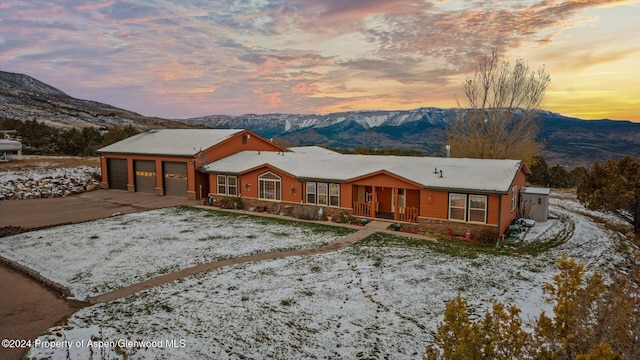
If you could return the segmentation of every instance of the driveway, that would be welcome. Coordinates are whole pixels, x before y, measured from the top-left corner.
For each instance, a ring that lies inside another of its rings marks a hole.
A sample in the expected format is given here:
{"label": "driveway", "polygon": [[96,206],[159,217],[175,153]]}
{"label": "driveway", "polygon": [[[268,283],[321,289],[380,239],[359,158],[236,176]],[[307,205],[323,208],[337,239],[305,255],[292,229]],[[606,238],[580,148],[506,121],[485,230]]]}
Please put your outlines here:
{"label": "driveway", "polygon": [[111,216],[117,213],[130,213],[160,208],[182,205],[195,205],[200,202],[175,197],[157,196],[152,194],[134,193],[117,190],[98,190],[67,197],[39,199],[16,200],[0,201],[0,229],[9,226],[31,229],[71,223],[83,222]]}

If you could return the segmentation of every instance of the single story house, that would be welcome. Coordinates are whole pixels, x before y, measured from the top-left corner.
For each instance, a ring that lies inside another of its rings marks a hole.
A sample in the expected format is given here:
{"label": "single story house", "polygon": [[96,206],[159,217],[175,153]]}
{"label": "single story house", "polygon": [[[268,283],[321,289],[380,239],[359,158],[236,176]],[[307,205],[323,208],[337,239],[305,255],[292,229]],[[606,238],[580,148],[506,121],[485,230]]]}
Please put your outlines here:
{"label": "single story house", "polygon": [[357,216],[386,219],[416,224],[421,229],[434,232],[449,232],[464,234],[468,231],[477,234],[484,229],[492,229],[499,233],[504,233],[518,213],[519,189],[525,185],[525,176],[531,172],[522,161],[421,157],[351,155],[296,148],[294,152],[242,151],[209,163],[197,170],[209,174],[209,189],[213,197],[241,196],[244,203],[250,206],[281,205],[290,207],[302,205],[321,207],[324,213],[336,215],[345,211]]}
{"label": "single story house", "polygon": [[150,130],[102,148],[97,151],[101,160],[102,180],[100,185],[104,188],[125,190],[131,192],[137,192],[184,197],[195,199],[206,197],[209,192],[209,182],[208,175],[195,171],[198,167],[244,150],[267,151],[284,151],[285,149],[247,130],[239,129],[164,129],[162,130]]}
{"label": "single story house", "polygon": [[384,219],[411,224],[425,231],[460,234],[470,232],[476,235],[487,229],[503,234],[518,214],[520,188],[525,187],[525,176],[531,172],[522,161],[476,159],[358,155],[345,155],[318,147],[297,147],[287,150],[247,130],[237,129],[181,129],[177,130],[152,130],[99,149],[102,171],[102,187],[107,188],[200,199],[210,194],[213,198],[241,197],[245,207],[261,207],[290,209],[301,206],[313,206],[328,215],[338,215],[344,212],[361,217]]}

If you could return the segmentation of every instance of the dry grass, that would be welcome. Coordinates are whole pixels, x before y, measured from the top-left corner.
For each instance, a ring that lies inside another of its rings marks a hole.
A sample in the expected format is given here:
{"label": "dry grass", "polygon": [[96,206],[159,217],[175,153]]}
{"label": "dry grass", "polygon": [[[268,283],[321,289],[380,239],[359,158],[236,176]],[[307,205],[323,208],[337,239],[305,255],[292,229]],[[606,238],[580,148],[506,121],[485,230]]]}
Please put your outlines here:
{"label": "dry grass", "polygon": [[36,169],[37,168],[69,168],[81,166],[100,166],[100,161],[99,157],[82,157],[60,156],[40,156],[26,155],[18,160],[12,160],[8,162],[0,162],[0,170]]}

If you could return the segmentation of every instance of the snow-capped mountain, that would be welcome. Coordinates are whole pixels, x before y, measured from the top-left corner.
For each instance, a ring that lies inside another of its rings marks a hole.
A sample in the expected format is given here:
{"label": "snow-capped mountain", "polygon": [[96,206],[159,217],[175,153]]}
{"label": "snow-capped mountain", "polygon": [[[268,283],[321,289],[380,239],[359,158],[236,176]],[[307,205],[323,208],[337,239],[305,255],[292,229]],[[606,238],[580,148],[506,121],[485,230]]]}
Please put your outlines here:
{"label": "snow-capped mountain", "polygon": [[357,111],[333,113],[323,115],[313,114],[247,114],[238,116],[220,115],[214,115],[180,120],[176,120],[187,124],[203,126],[211,128],[247,128],[266,136],[281,136],[285,134],[308,129],[317,129],[336,128],[343,129],[355,126],[363,130],[367,130],[382,127],[400,126],[416,122],[424,122],[437,127],[444,127],[449,119],[455,116],[455,110],[429,107],[410,110],[394,110],[390,111],[382,110]]}
{"label": "snow-capped mountain", "polygon": [[[379,148],[399,148],[423,151],[427,155],[440,156],[444,154],[445,130],[446,124],[456,116],[456,110],[427,107],[410,110],[389,111],[383,110],[359,111],[332,113],[323,115],[305,114],[267,114],[263,115],[249,114],[239,116],[215,115],[176,121],[212,128],[246,128],[268,138],[277,137],[297,145],[321,145],[339,148],[352,148],[360,146]],[[625,155],[640,156],[640,124],[627,121],[599,120],[582,120],[543,110],[540,114],[540,139],[546,143],[546,150],[543,155],[550,164],[585,165],[611,158],[618,158]]]}

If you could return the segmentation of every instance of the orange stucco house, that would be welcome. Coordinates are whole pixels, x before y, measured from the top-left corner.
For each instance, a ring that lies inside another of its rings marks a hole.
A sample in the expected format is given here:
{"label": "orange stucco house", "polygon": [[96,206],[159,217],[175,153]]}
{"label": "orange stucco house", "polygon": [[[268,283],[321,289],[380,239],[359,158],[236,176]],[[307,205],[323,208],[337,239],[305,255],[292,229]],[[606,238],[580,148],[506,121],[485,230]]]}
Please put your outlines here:
{"label": "orange stucco house", "polygon": [[426,231],[444,233],[449,231],[460,234],[468,232],[476,234],[489,228],[500,234],[504,233],[518,213],[519,191],[525,184],[525,176],[531,172],[522,161],[421,157],[345,155],[317,147],[300,147],[284,149],[247,130],[153,130],[100,149],[103,187],[201,199],[209,194],[216,200],[227,197],[241,197],[246,207],[264,207],[270,209],[290,209],[300,206],[311,206],[323,210],[324,214],[335,215],[345,212],[361,217],[383,219],[410,224]]}
{"label": "orange stucco house", "polygon": [[[324,213],[336,215],[346,210],[356,216],[385,219],[415,224],[423,230],[445,233],[449,230],[463,234],[468,231],[477,233],[483,229],[492,228],[503,234],[517,215],[518,192],[525,184],[525,176],[531,172],[522,161],[418,157],[351,155],[327,152],[304,152],[294,150],[285,152],[243,151],[202,166],[199,171],[210,174],[209,190],[215,196],[240,196],[254,205],[274,203],[291,207],[302,205],[321,207]],[[234,184],[231,190],[226,184]]]}

